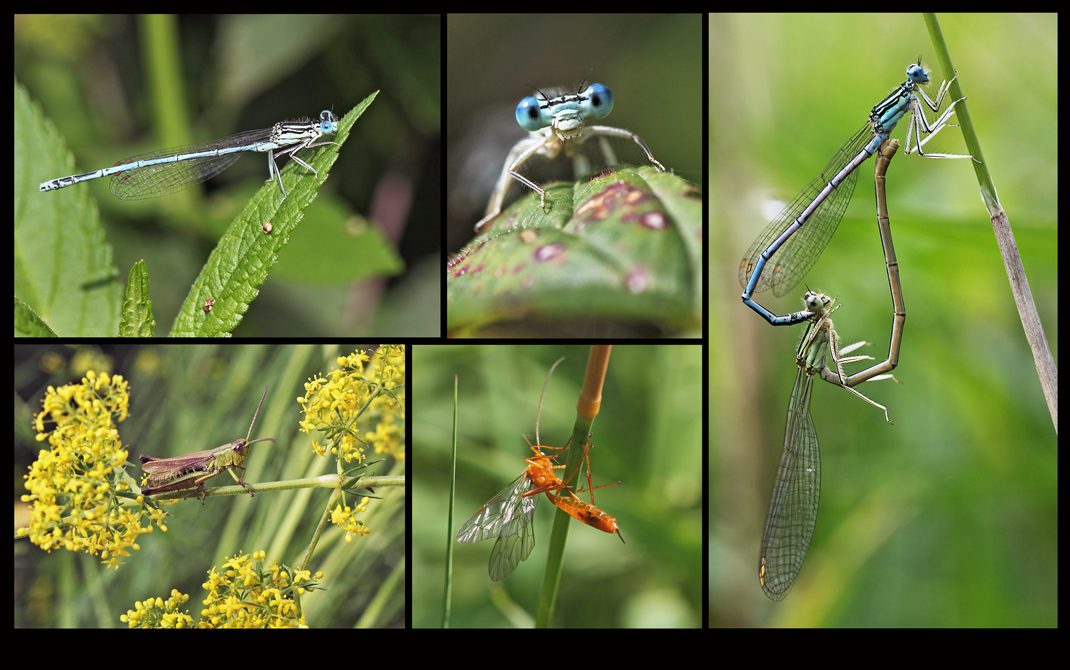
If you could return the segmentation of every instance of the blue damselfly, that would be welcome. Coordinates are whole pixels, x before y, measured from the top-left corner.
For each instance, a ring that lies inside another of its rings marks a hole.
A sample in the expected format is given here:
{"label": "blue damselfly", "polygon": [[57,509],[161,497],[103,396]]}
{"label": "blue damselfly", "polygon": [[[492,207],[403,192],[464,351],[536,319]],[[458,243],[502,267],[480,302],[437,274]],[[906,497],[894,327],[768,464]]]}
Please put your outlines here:
{"label": "blue damselfly", "polygon": [[[853,194],[857,178],[856,169],[877,151],[903,116],[910,113],[905,154],[915,152],[928,158],[973,158],[969,155],[925,153],[922,147],[945,127],[959,100],[954,101],[931,125],[925,118],[922,101],[934,112],[938,111],[951,82],[941,84],[936,101],[931,100],[920,86],[929,84],[929,74],[919,63],[907,67],[907,80],[872,109],[869,121],[847,141],[833,157],[823,172],[801,191],[768,225],[741,260],[738,273],[741,285],[745,287],[741,300],[773,325],[789,325],[810,318],[804,311],[778,317],[752,299],[753,294],[772,288],[776,296],[783,295],[796,285],[817,260],[834,233]],[[915,146],[911,148],[911,137],[916,132]]]}
{"label": "blue damselfly", "polygon": [[278,157],[289,155],[294,161],[318,175],[315,169],[295,155],[298,150],[338,143],[332,141],[316,142],[320,137],[337,133],[338,123],[332,112],[324,110],[317,121],[303,120],[277,123],[266,129],[247,131],[208,143],[168,149],[143,154],[126,159],[109,168],[47,181],[40,184],[39,192],[55,190],[93,179],[111,176],[110,190],[118,199],[133,200],[160,197],[180,191],[194,184],[203,182],[227,169],[246,151],[268,153],[269,181],[276,180],[285,200],[286,194],[277,162]]}
{"label": "blue damselfly", "polygon": [[[573,92],[550,90],[546,92],[536,89],[537,95],[523,98],[516,108],[516,118],[519,125],[530,132],[530,136],[515,144],[507,157],[484,216],[475,226],[476,232],[501,212],[507,189],[514,179],[540,194],[542,208],[546,210],[546,191],[518,172],[519,166],[537,154],[553,160],[563,149],[568,156],[572,156],[577,146],[592,136],[604,136],[631,139],[641,148],[650,162],[661,172],[666,169],[655,159],[643,141],[632,132],[614,127],[595,125],[586,125],[588,120],[605,118],[612,110],[614,101],[610,88],[598,83],[586,85],[586,80]],[[609,162],[616,161],[607,155]]]}

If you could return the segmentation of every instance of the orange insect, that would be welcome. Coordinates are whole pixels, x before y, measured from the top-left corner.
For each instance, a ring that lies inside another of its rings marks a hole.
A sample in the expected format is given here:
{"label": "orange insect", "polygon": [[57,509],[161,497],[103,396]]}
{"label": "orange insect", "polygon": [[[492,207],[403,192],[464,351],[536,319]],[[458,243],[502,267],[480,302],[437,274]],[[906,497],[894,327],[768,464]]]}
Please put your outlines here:
{"label": "orange insect", "polygon": [[[566,488],[566,483],[561,483],[561,487],[570,494],[571,498],[555,495],[549,490],[545,492],[552,503],[579,521],[608,533],[617,533],[622,540],[615,518],[601,510],[593,504],[593,489],[617,485],[621,482],[594,487],[591,483],[589,449],[592,443],[588,442],[584,447],[584,457],[587,462],[587,475],[589,488],[579,492],[591,491],[591,504],[587,503]],[[555,466],[560,468],[565,466]]]}
{"label": "orange insect", "polygon": [[[563,450],[568,447],[560,448],[535,445],[530,447],[535,455],[524,460],[529,465],[522,474],[484,505],[462,525],[457,534],[458,542],[477,542],[493,537],[497,538],[490,555],[489,574],[492,580],[499,581],[514,570],[518,564],[529,556],[535,544],[533,519],[539,493],[545,493],[551,502],[578,520],[606,532],[620,534],[615,519],[592,504],[587,503],[567,489],[567,485],[558,478],[553,470],[564,469],[565,465],[554,465],[552,457],[544,454],[541,449]],[[543,396],[541,394],[536,423],[536,441],[539,442],[538,425]],[[570,497],[554,493],[562,490],[567,491]],[[589,455],[588,460],[588,478],[590,481]],[[555,363],[550,372],[560,363],[562,359]]]}

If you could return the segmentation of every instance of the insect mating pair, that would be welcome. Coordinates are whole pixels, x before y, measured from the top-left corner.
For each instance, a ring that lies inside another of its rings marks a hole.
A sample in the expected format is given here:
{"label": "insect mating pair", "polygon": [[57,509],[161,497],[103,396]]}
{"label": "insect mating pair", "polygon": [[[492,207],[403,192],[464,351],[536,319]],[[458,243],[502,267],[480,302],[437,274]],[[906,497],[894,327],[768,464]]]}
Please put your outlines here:
{"label": "insect mating pair", "polygon": [[[534,529],[534,513],[539,493],[544,493],[553,504],[580,522],[608,533],[620,534],[615,518],[593,505],[593,492],[590,504],[576,496],[556,474],[554,469],[564,469],[565,465],[556,465],[552,459],[555,454],[544,454],[543,449],[558,452],[566,448],[545,446],[540,444],[530,446],[535,455],[524,460],[527,466],[524,472],[472,515],[459,529],[456,536],[459,542],[472,543],[495,537],[488,564],[489,575],[493,581],[499,581],[509,574],[529,556],[535,544]],[[539,443],[538,425],[546,383],[544,383],[536,419],[536,442]],[[588,465],[589,488],[580,492],[602,487],[591,487],[589,457],[586,453],[590,439],[584,447]],[[562,357],[551,367],[549,375],[563,359]]]}
{"label": "insect mating pair", "polygon": [[[276,441],[272,438],[262,438],[250,441],[251,431],[267,392],[266,388],[258,406],[246,438],[241,438],[216,448],[185,455],[167,458],[156,458],[144,455],[140,456],[143,469],[149,476],[141,493],[146,496],[189,488],[198,488],[202,494],[202,506],[206,495],[205,481],[225,471],[229,472],[236,482],[253,496],[243,480],[245,469],[243,464],[251,444],[262,441]],[[238,467],[243,471],[241,478],[233,471]],[[195,490],[187,494],[184,499],[196,494]]]}

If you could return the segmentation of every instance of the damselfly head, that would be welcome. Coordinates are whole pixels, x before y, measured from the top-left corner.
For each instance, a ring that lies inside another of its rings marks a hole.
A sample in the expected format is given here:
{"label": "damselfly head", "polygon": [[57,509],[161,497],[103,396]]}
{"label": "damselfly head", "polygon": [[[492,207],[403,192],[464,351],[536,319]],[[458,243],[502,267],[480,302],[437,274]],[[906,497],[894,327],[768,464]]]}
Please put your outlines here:
{"label": "damselfly head", "polygon": [[807,291],[803,299],[804,305],[807,311],[818,312],[826,309],[834,303],[835,299],[816,291]]}
{"label": "damselfly head", "polygon": [[909,81],[915,84],[927,85],[930,83],[929,70],[922,67],[920,54],[919,56],[917,64],[911,64],[907,66],[906,74]]}

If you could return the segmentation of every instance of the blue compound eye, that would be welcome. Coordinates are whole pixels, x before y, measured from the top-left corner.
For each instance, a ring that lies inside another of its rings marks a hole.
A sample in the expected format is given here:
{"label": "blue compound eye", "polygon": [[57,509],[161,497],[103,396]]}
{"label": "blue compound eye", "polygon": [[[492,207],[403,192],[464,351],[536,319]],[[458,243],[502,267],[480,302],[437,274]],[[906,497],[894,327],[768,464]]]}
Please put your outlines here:
{"label": "blue compound eye", "polygon": [[530,131],[537,131],[544,127],[540,107],[540,101],[532,96],[522,98],[516,109],[516,119],[519,125],[523,128]]}
{"label": "blue compound eye", "polygon": [[928,75],[922,67],[918,64],[910,64],[907,69],[907,75],[908,79],[917,84],[926,84],[930,81]]}
{"label": "blue compound eye", "polygon": [[337,128],[337,123],[335,118],[331,112],[327,110],[321,111],[320,124],[320,131],[325,134],[332,134],[336,132]]}
{"label": "blue compound eye", "polygon": [[604,118],[611,112],[613,105],[613,95],[608,87],[598,83],[594,83],[589,86],[584,93],[588,98],[584,105],[586,115],[595,118]]}

